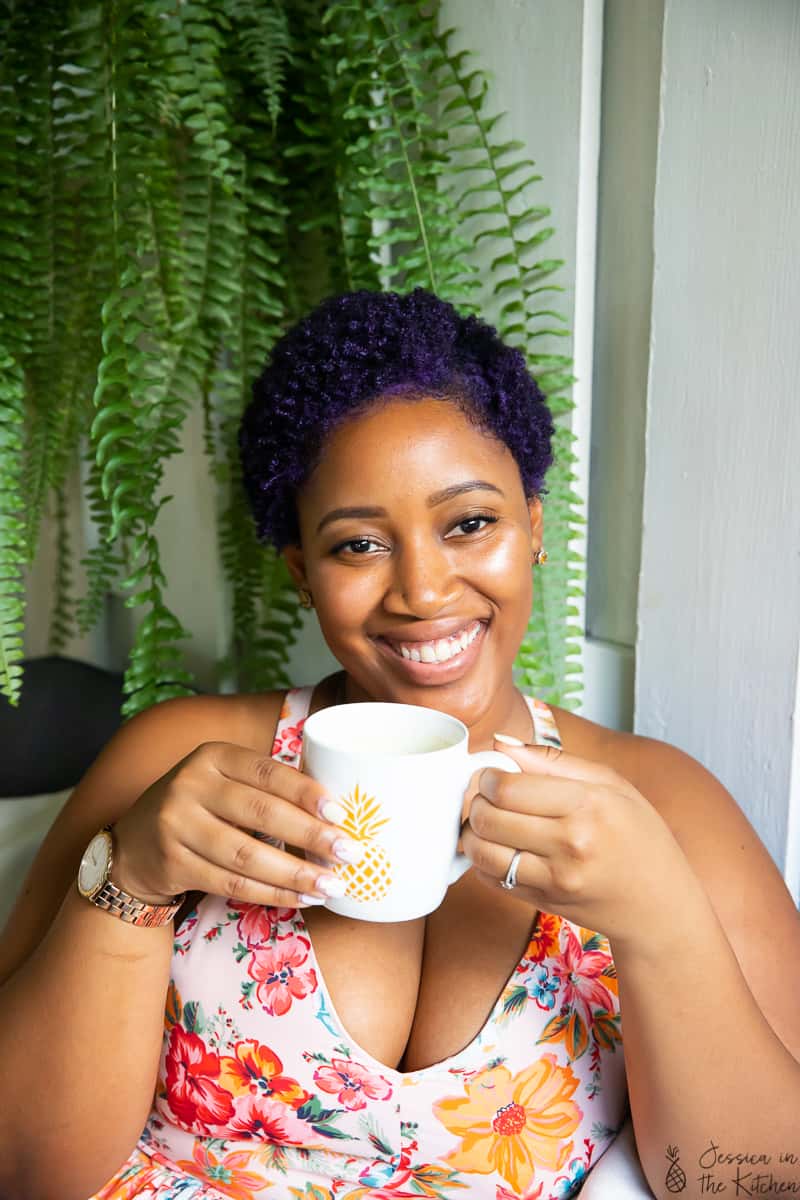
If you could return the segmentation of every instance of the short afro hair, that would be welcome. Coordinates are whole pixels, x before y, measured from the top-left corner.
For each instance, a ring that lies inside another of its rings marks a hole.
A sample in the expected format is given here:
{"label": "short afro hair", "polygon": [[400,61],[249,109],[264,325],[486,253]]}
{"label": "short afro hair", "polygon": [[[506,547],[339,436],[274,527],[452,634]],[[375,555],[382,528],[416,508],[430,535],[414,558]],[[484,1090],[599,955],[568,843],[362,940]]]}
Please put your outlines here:
{"label": "short afro hair", "polygon": [[253,385],[253,396],[241,419],[239,442],[243,479],[260,540],[282,547],[300,542],[295,496],[317,465],[327,436],[336,426],[380,400],[395,396],[448,399],[458,404],[483,429],[503,442],[515,457],[527,497],[543,494],[543,479],[552,459],[551,441],[554,430],[551,414],[520,350],[504,344],[493,327],[474,316],[461,316],[451,304],[420,288],[406,294],[361,290],[329,298],[284,333],[275,345],[268,364]]}

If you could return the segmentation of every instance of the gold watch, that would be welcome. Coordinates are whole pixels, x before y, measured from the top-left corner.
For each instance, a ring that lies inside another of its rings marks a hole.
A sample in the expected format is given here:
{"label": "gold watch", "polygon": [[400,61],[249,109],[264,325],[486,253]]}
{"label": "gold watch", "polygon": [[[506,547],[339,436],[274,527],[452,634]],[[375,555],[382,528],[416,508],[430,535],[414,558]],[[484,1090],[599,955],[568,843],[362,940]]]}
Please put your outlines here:
{"label": "gold watch", "polygon": [[77,885],[79,893],[96,906],[134,925],[151,927],[165,925],[171,921],[185,899],[185,893],[176,896],[167,904],[153,904],[138,899],[111,882],[109,878],[113,863],[114,846],[111,826],[107,825],[93,837],[84,852],[78,872]]}

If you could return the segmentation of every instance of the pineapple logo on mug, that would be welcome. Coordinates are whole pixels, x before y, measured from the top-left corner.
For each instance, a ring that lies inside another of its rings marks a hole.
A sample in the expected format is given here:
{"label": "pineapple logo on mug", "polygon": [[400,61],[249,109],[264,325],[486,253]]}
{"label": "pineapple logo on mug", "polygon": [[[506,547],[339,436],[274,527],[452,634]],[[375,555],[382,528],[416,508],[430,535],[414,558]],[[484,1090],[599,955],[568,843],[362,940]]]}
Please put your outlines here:
{"label": "pineapple logo on mug", "polygon": [[363,856],[357,863],[336,865],[336,875],[345,884],[346,894],[325,900],[328,911],[352,919],[385,922],[413,920],[437,909],[448,890],[471,865],[458,848],[465,790],[473,772],[487,766],[520,771],[515,762],[495,750],[469,753],[467,727],[456,718],[433,709],[391,702],[358,702],[327,707],[309,715],[303,729],[303,770],[323,785],[328,796],[337,798],[345,813],[338,827],[359,845]]}
{"label": "pineapple logo on mug", "polygon": [[390,862],[386,853],[374,840],[379,830],[390,822],[388,817],[381,818],[381,807],[378,801],[360,790],[358,784],[348,796],[341,796],[340,800],[347,813],[347,817],[341,828],[351,837],[363,845],[363,857],[358,863],[337,868],[337,875],[347,883],[347,897],[360,902],[383,899],[388,893],[392,882]]}

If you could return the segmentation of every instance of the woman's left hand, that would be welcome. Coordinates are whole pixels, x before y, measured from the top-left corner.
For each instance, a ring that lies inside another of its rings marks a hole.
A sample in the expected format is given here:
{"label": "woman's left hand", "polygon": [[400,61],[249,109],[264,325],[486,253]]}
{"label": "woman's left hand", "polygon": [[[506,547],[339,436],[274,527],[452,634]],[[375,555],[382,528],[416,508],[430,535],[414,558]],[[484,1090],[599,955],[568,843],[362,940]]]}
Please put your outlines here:
{"label": "woman's left hand", "polygon": [[683,893],[694,893],[695,887],[686,887],[689,878],[697,884],[688,862],[666,822],[642,794],[620,774],[608,766],[564,753],[556,748],[531,745],[517,747],[498,741],[494,747],[513,758],[522,769],[521,775],[487,767],[477,775],[477,788],[462,835],[463,849],[487,884],[500,887],[516,850],[521,852],[513,896],[605,935],[618,943],[645,943],[656,931],[652,923],[672,923]]}

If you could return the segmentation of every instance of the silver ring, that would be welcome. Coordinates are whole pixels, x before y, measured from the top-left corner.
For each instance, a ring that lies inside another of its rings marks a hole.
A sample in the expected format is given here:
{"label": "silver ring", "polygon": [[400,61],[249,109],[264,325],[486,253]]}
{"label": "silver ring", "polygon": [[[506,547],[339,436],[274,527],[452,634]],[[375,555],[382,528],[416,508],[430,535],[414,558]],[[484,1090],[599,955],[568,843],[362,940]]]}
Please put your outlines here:
{"label": "silver ring", "polygon": [[511,861],[504,879],[501,883],[501,887],[507,890],[511,890],[515,888],[517,884],[517,873],[518,867],[522,854],[522,850],[516,850]]}

